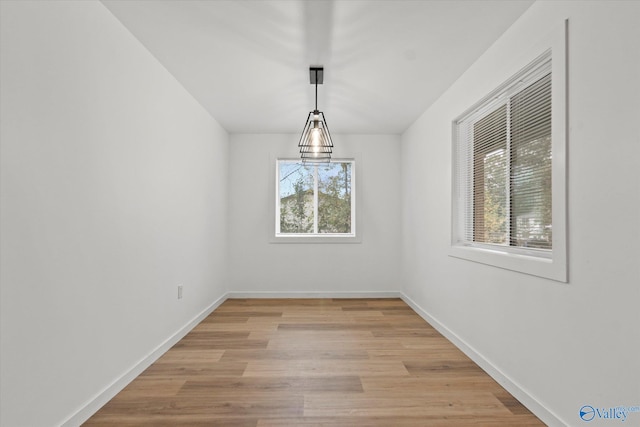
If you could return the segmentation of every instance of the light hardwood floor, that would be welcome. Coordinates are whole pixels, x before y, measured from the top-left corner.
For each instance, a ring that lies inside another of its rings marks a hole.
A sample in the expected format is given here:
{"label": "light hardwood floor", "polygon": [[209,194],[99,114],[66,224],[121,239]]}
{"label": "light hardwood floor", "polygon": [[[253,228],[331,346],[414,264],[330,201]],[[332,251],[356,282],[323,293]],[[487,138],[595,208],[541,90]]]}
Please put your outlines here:
{"label": "light hardwood floor", "polygon": [[86,426],[270,426],[537,426],[545,425],[482,370],[399,299],[229,299],[87,421]]}

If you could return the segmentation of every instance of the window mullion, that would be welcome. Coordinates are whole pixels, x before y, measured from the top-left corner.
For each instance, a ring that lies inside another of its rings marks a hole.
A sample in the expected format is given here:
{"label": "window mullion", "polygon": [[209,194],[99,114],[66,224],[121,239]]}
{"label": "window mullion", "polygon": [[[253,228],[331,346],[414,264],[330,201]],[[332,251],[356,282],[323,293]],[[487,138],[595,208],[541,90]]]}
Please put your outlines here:
{"label": "window mullion", "polygon": [[314,234],[318,234],[318,167],[316,164],[314,167],[314,201],[313,205],[314,213]]}
{"label": "window mullion", "polygon": [[511,208],[512,190],[511,186],[512,170],[511,145],[511,98],[508,98],[506,104],[506,156],[507,164],[506,171],[507,175],[506,184],[506,190],[507,194],[506,201],[507,222],[506,233],[506,239],[507,246],[512,246],[512,242],[511,238],[512,234],[512,223],[513,221]]}
{"label": "window mullion", "polygon": [[281,233],[281,225],[280,216],[281,212],[280,189],[280,177],[281,179],[280,171],[281,173],[280,166],[280,161],[276,161],[276,179],[275,186],[276,190],[275,195],[275,217],[276,227],[275,229],[276,235]]}

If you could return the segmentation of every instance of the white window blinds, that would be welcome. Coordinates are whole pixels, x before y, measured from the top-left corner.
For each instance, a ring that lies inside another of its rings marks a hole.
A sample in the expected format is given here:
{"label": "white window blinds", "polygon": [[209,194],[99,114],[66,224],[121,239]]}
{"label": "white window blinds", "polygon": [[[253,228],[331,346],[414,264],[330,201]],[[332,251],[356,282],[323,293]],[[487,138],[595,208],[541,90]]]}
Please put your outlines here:
{"label": "white window blinds", "polygon": [[552,181],[551,104],[551,60],[549,56],[543,58],[507,82],[455,123],[456,131],[454,177],[458,200],[455,215],[458,243],[469,245],[496,245],[512,248],[525,248],[543,253],[552,250],[552,208],[551,185]]}

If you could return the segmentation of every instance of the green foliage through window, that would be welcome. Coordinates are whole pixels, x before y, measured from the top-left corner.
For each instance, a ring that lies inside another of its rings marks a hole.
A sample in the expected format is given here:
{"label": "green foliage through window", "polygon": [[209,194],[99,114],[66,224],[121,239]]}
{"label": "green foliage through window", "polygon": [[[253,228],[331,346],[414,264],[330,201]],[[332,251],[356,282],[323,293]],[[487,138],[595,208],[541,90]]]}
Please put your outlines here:
{"label": "green foliage through window", "polygon": [[305,164],[295,161],[279,160],[278,165],[278,184],[279,234],[352,234],[353,227],[352,222],[352,179],[353,161],[334,161],[330,163],[313,165]]}

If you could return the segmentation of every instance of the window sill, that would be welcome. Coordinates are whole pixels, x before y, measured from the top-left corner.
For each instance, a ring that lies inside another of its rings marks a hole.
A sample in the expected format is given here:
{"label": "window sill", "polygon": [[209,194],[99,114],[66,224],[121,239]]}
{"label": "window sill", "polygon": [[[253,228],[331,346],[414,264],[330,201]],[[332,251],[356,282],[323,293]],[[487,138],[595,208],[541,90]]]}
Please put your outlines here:
{"label": "window sill", "polygon": [[312,235],[279,234],[271,236],[268,243],[297,243],[314,244],[318,243],[323,244],[337,244],[335,243],[344,244],[361,243],[361,238],[358,234],[340,235],[333,235],[329,234],[325,235]]}
{"label": "window sill", "polygon": [[453,257],[488,265],[522,273],[545,278],[561,282],[567,282],[566,267],[566,263],[562,261],[556,252],[552,253],[546,253],[535,256],[530,254],[513,253],[508,251],[505,247],[503,251],[500,247],[490,248],[478,247],[462,245],[453,245],[450,249],[449,255]]}

